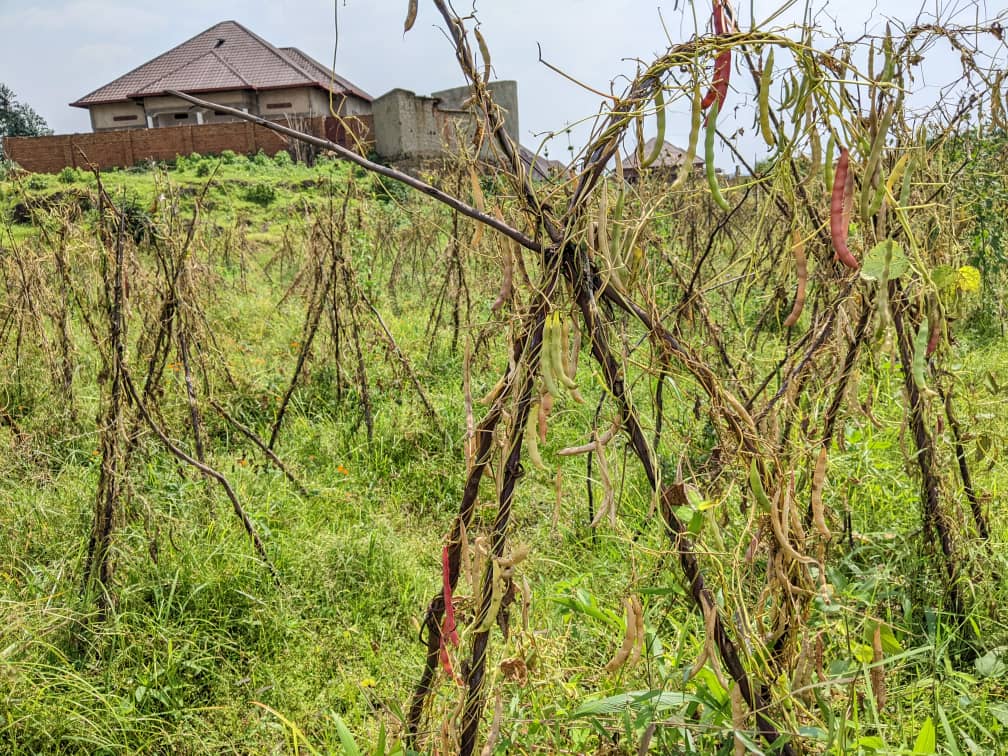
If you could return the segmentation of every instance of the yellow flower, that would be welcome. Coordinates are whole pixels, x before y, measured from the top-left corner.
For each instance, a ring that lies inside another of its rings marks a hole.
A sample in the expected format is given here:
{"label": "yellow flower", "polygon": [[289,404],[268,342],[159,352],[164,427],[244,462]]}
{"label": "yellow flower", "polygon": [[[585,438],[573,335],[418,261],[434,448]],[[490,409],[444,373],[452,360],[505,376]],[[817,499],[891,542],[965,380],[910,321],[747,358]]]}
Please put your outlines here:
{"label": "yellow flower", "polygon": [[979,270],[972,266],[963,266],[958,269],[957,282],[957,286],[960,291],[964,293],[975,293],[980,291],[981,285],[981,275]]}

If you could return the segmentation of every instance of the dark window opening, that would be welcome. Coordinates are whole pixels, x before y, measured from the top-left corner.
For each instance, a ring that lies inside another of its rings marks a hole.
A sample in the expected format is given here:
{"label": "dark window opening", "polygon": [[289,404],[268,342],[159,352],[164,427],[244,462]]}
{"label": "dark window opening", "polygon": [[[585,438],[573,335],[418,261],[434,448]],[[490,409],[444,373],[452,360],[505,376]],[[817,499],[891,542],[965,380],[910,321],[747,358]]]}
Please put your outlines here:
{"label": "dark window opening", "polygon": [[214,50],[220,47],[225,43],[225,39],[221,38],[218,38],[214,46]]}
{"label": "dark window opening", "polygon": [[189,114],[187,113],[175,113],[173,117],[177,120],[184,120],[189,118]]}
{"label": "dark window opening", "polygon": [[292,108],[292,102],[281,102],[279,103],[268,103],[266,106],[267,109],[277,109]]}
{"label": "dark window opening", "polygon": [[112,121],[117,122],[134,121],[138,119],[138,115],[121,115],[119,116],[114,116]]}
{"label": "dark window opening", "polygon": [[214,116],[227,116],[231,114],[221,111],[214,111]]}

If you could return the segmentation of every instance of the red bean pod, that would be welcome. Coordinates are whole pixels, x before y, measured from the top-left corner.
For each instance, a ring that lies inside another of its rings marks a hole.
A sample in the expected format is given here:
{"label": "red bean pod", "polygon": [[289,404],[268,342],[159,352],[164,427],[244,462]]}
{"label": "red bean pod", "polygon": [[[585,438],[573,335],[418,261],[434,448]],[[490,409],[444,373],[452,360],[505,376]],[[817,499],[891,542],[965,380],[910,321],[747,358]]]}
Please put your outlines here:
{"label": "red bean pod", "polygon": [[444,625],[442,635],[442,644],[445,634],[449,639],[456,648],[461,642],[457,633],[452,591],[450,583],[449,556],[447,545],[443,547],[442,558],[443,580],[443,598],[445,610]]}
{"label": "red bean pod", "polygon": [[798,283],[794,303],[791,311],[785,320],[783,326],[789,328],[794,326],[798,321],[803,309],[806,297],[807,277],[807,260],[804,250],[804,245],[800,232],[796,229],[793,234],[793,244],[792,249],[795,260]]}
{"label": "red bean pod", "polygon": [[[732,66],[730,49],[719,52],[715,59],[713,83],[701,102],[701,107],[705,109],[717,102],[720,110],[726,97],[730,79]],[[713,24],[716,37],[729,33],[730,20],[722,3],[716,0],[713,11]]]}
{"label": "red bean pod", "polygon": [[929,358],[934,354],[938,347],[942,332],[941,324],[941,318],[939,314],[935,313],[931,315],[931,323],[930,334],[926,349],[925,356]]}
{"label": "red bean pod", "polygon": [[852,197],[853,175],[850,170],[849,161],[849,152],[847,148],[842,148],[835,172],[831,198],[830,221],[831,237],[835,253],[835,258],[851,269],[857,270],[860,266],[847,246]]}

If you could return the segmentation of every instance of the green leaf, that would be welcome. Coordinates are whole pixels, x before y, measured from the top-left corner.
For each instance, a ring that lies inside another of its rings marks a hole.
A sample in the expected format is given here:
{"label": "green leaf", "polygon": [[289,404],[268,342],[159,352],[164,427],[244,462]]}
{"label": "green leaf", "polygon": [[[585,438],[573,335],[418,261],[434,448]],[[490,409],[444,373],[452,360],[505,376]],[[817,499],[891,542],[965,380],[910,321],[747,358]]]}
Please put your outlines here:
{"label": "green leaf", "polygon": [[880,636],[883,650],[886,655],[891,655],[902,653],[904,649],[895,636],[890,625],[876,620],[868,620],[865,625],[864,638],[864,642],[870,644],[873,639],[876,627],[880,627]]}
{"label": "green leaf", "polygon": [[944,709],[940,704],[935,704],[946,740],[945,746],[952,756],[963,756]]}
{"label": "green leaf", "polygon": [[864,257],[862,261],[861,277],[865,280],[882,282],[898,279],[909,270],[909,261],[901,246],[892,240],[888,239],[875,245]]}
{"label": "green leaf", "polygon": [[877,736],[865,736],[858,739],[858,745],[863,748],[874,751],[886,750],[886,745],[883,739]]}
{"label": "green leaf", "polygon": [[935,727],[932,718],[928,717],[925,721],[917,737],[914,747],[913,754],[935,754],[937,747],[937,736]]}
{"label": "green leaf", "polygon": [[1008,727],[1008,704],[1000,703],[989,706],[991,712],[994,716],[1004,727]]}
{"label": "green leaf", "polygon": [[852,651],[855,658],[860,662],[864,664],[870,664],[873,660],[873,651],[870,645],[862,644],[853,644]]}
{"label": "green leaf", "polygon": [[939,265],[932,270],[931,276],[935,285],[939,290],[954,289],[958,281],[958,271],[947,265]]}
{"label": "green leaf", "polygon": [[1008,670],[1008,666],[1002,658],[1001,654],[1007,649],[1004,647],[999,647],[976,659],[975,664],[977,672],[981,677],[994,678],[1003,676]]}
{"label": "green leaf", "polygon": [[627,709],[639,709],[649,705],[656,711],[671,709],[696,700],[692,695],[677,691],[643,690],[626,692],[600,699],[583,702],[574,713],[573,717],[614,715]]}
{"label": "green leaf", "polygon": [[353,736],[343,720],[335,711],[329,713],[334,721],[342,747],[344,756],[361,756],[360,751]]}

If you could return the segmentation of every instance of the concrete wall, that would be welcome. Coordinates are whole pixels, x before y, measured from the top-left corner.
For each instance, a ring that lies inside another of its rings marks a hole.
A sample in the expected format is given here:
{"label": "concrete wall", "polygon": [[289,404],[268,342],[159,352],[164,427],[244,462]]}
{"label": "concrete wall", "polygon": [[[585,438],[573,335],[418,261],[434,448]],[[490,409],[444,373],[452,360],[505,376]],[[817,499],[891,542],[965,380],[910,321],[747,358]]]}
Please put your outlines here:
{"label": "concrete wall", "polygon": [[97,105],[90,108],[91,124],[94,131],[118,129],[147,128],[146,114],[143,106],[132,102]]}
{"label": "concrete wall", "polygon": [[257,114],[265,118],[273,120],[281,120],[290,115],[324,115],[328,110],[327,106],[323,109],[315,109],[311,94],[312,90],[307,87],[282,89],[266,90],[258,92]]}
{"label": "concrete wall", "polygon": [[[93,131],[130,128],[148,128],[148,118],[154,128],[236,122],[235,117],[208,109],[196,108],[186,101],[168,96],[146,97],[142,105],[133,102],[98,105],[90,108]],[[293,115],[306,117],[330,115],[328,93],[316,87],[302,87],[261,91],[257,93],[245,90],[225,91],[201,94],[201,98],[230,107],[244,110],[271,120],[283,122]],[[342,116],[371,114],[371,103],[356,96],[336,98],[334,103]]]}
{"label": "concrete wall", "polygon": [[[467,107],[463,107],[471,94],[469,86],[435,92],[428,98],[403,89],[395,89],[376,99],[372,105],[375,127],[375,149],[382,158],[389,161],[421,161],[443,157],[471,144],[476,130],[476,115]],[[489,84],[495,100],[504,112],[506,130],[517,143],[519,138],[517,83],[513,81],[500,81]],[[485,159],[492,157],[489,141],[483,141],[480,156]]]}
{"label": "concrete wall", "polygon": [[[373,109],[370,102],[354,95],[333,95],[332,104],[339,116],[370,115]],[[328,92],[317,88],[310,90],[312,112],[318,115],[330,115],[330,97]]]}
{"label": "concrete wall", "polygon": [[402,89],[394,89],[374,101],[372,107],[375,129],[375,148],[383,158],[392,161],[406,159],[420,159],[437,157],[443,153],[441,135],[435,115],[434,100],[428,97],[421,97],[412,92]]}
{"label": "concrete wall", "polygon": [[[341,101],[341,106],[338,113],[345,116],[362,115],[370,115],[372,112],[372,103],[369,101],[354,95],[349,95],[344,98],[334,98],[337,102]],[[328,94],[325,94],[326,106],[328,113]]]}
{"label": "concrete wall", "polygon": [[[516,143],[520,142],[520,137],[517,82],[510,80],[490,82],[488,86],[495,102],[503,112],[506,131]],[[432,93],[431,97],[437,100],[437,107],[442,110],[468,110],[469,106],[465,104],[471,96],[471,91],[468,86],[464,86]]]}
{"label": "concrete wall", "polygon": [[[216,123],[232,123],[235,119],[227,115],[217,115],[211,110],[203,110],[182,99],[168,96],[158,96],[144,98],[144,107],[155,128]],[[232,90],[204,94],[203,99],[238,109],[246,109],[254,113],[255,102],[254,94],[243,90]]]}

